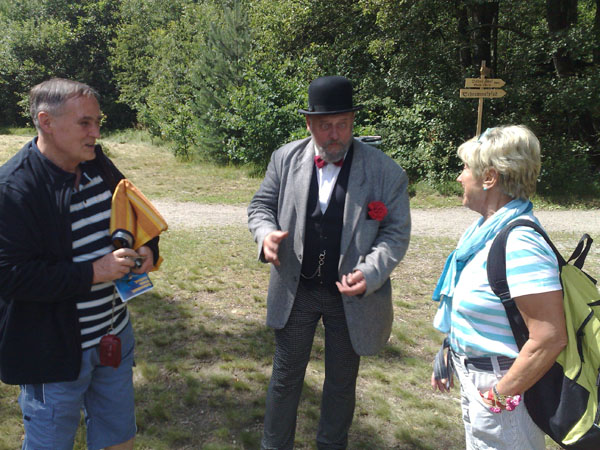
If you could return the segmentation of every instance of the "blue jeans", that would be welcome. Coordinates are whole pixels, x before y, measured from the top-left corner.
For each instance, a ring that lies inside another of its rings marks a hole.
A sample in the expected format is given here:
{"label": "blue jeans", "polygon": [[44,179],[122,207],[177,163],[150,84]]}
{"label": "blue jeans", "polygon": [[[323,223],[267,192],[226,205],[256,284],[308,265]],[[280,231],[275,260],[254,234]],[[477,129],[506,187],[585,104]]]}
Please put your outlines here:
{"label": "blue jeans", "polygon": [[131,322],[118,335],[121,340],[122,360],[118,368],[100,366],[98,346],[83,351],[80,374],[76,381],[28,385],[22,385],[19,401],[23,414],[25,434],[22,450],[72,450],[76,433],[83,409],[85,415],[88,449],[94,450],[128,441],[135,436],[136,431],[133,388],[134,338]]}

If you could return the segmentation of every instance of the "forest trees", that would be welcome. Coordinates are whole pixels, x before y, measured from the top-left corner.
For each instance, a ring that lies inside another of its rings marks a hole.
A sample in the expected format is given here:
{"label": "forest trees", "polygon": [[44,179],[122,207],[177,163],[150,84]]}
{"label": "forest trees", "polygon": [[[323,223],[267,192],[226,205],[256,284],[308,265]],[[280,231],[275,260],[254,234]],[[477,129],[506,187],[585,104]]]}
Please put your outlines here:
{"label": "forest trees", "polygon": [[0,35],[0,118],[1,124],[22,124],[25,119],[25,98],[30,88],[45,79],[52,77],[68,77],[87,82],[101,92],[103,97],[102,107],[107,117],[107,126],[130,125],[135,121],[135,113],[128,105],[119,101],[119,93],[109,61],[111,42],[115,36],[120,0],[85,0],[74,2],[63,0],[0,0],[0,26],[4,32]]}
{"label": "forest trees", "polygon": [[50,76],[68,76],[90,83],[102,93],[109,127],[128,127],[134,122],[172,143],[177,155],[264,168],[272,151],[285,142],[307,134],[297,109],[306,106],[306,89],[311,79],[324,74],[344,74],[354,81],[357,102],[365,106],[357,115],[357,133],[382,134],[382,148],[406,168],[412,181],[425,180],[440,187],[457,174],[456,146],[474,134],[477,102],[458,98],[466,77],[478,76],[482,59],[492,70],[492,76],[506,80],[506,97],[485,103],[484,127],[505,123],[525,123],[541,138],[544,156],[540,188],[548,192],[590,192],[590,186],[599,187],[600,153],[600,0],[451,0],[338,0],[334,3],[311,0],[110,0],[70,2],[63,0],[0,0],[0,25],[6,30],[0,38],[0,123],[23,123],[23,98],[32,85]]}

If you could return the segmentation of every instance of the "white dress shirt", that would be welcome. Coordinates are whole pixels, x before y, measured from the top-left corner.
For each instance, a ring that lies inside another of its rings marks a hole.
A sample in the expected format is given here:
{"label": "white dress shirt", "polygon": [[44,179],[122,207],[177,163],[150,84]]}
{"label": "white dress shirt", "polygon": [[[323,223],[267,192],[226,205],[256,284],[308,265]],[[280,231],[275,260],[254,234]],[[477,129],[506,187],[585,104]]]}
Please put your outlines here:
{"label": "white dress shirt", "polygon": [[[328,162],[324,167],[320,168],[317,167],[317,178],[319,189],[319,201],[321,212],[324,214],[327,208],[338,176],[342,167]],[[315,156],[318,156],[318,152],[315,146],[313,145]]]}

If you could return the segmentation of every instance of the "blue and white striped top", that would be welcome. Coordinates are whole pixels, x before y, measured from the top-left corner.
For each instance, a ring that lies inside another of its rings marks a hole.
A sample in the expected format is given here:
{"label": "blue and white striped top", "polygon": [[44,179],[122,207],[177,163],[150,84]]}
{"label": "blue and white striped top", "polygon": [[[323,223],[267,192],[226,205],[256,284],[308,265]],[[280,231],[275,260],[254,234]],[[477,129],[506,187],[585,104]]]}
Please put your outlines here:
{"label": "blue and white striped top", "polygon": [[[452,348],[458,353],[471,357],[502,355],[514,358],[519,352],[506,315],[505,309],[500,300],[491,290],[487,276],[487,258],[493,239],[490,239],[482,250],[477,253],[466,265],[456,286],[452,301],[451,330],[449,335]],[[529,227],[516,227],[509,235],[506,248],[507,262],[507,281],[512,297],[562,290],[560,282],[558,264],[553,251],[539,234]]]}
{"label": "blue and white striped top", "polygon": [[[94,169],[83,164],[81,180],[78,188],[73,191],[71,198],[70,214],[72,227],[73,262],[94,261],[114,250],[110,238],[109,232],[112,194],[100,176]],[[106,282],[93,285],[88,295],[77,302],[82,340],[82,348],[86,349],[98,345],[100,340],[108,331],[111,325],[113,295],[115,295],[114,330],[112,334],[117,334],[127,325],[129,317],[127,309],[114,289],[114,282]]]}

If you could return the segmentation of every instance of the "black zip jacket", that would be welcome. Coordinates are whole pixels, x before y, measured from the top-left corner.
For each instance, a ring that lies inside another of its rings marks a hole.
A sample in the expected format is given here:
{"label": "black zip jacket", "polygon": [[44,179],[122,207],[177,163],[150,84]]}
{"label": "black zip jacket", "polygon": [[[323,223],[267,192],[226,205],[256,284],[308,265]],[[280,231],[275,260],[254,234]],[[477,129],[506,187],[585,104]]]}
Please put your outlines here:
{"label": "black zip jacket", "polygon": [[[71,194],[76,175],[62,170],[41,154],[34,141],[28,143],[0,169],[0,380],[8,384],[31,384],[77,380],[80,371],[82,348],[76,301],[88,293],[92,285],[93,270],[91,261],[78,263],[72,261],[71,223],[69,214]],[[123,175],[96,145],[96,159],[83,163],[96,165],[112,192]],[[158,257],[158,237],[146,244],[153,250],[155,261]]]}

